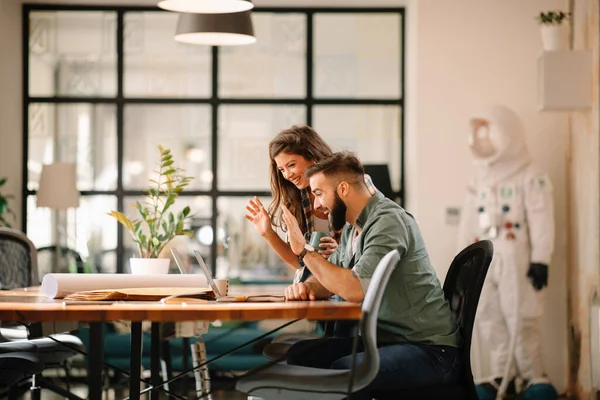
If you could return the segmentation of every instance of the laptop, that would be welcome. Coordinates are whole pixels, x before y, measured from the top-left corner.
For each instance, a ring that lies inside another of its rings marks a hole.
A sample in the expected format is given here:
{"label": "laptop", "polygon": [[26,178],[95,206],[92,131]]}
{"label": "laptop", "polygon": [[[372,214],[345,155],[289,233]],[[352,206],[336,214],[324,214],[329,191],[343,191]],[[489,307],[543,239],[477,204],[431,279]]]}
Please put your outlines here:
{"label": "laptop", "polygon": [[[213,291],[218,302],[274,302],[285,301],[285,296],[281,295],[249,295],[229,296],[225,296],[220,293],[219,289],[214,280],[210,271],[206,265],[199,251],[198,250],[194,250],[195,257],[201,269],[205,275],[209,286]],[[175,261],[180,271],[183,271],[182,266],[183,264],[178,252],[172,248],[171,251]],[[184,294],[179,296],[185,296]]]}

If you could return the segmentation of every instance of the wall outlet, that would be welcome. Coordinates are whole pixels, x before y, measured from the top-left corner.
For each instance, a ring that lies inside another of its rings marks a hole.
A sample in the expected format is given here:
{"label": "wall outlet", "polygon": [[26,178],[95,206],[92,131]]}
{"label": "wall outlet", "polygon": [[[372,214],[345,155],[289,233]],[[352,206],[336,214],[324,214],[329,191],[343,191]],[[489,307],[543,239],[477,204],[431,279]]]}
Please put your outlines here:
{"label": "wall outlet", "polygon": [[460,221],[461,208],[459,207],[447,207],[445,211],[445,221],[446,225],[458,225]]}

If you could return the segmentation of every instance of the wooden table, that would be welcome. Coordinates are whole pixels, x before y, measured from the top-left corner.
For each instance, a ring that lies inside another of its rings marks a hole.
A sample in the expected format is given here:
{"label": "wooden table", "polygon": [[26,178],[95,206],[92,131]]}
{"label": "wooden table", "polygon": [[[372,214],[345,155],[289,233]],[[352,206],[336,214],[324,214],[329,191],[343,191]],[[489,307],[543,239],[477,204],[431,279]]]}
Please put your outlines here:
{"label": "wooden table", "polygon": [[[95,344],[89,349],[89,400],[102,400],[101,378],[103,362],[103,343],[102,322],[127,320],[132,322],[130,372],[130,399],[135,400],[139,399],[140,380],[139,375],[141,359],[141,321],[149,321],[155,323],[152,330],[152,352],[158,349],[158,322],[173,322],[203,320],[209,321],[218,320],[253,321],[267,319],[359,320],[361,316],[361,306],[356,303],[333,301],[312,301],[253,303],[244,302],[226,303],[207,302],[201,303],[163,304],[156,302],[72,302],[48,299],[41,294],[37,288],[0,291],[0,321],[42,322],[47,321],[69,321],[90,322],[90,343]],[[267,293],[272,291],[260,285],[241,289],[232,288],[232,293]],[[158,365],[152,366],[153,385],[158,375]],[[158,391],[151,391],[151,398],[158,398]],[[151,359],[159,359],[157,353]]]}

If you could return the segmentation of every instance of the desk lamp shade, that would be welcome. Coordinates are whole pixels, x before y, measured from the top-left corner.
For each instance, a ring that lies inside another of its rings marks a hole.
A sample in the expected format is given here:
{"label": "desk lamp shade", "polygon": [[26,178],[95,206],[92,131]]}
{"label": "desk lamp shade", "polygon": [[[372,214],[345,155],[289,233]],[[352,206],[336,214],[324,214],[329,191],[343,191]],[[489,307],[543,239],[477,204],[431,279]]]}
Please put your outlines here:
{"label": "desk lamp shade", "polygon": [[55,164],[44,165],[42,169],[37,196],[37,207],[46,207],[58,210],[79,206],[79,192],[76,185],[76,168],[75,164],[67,163],[53,163]]}
{"label": "desk lamp shade", "polygon": [[243,45],[255,43],[256,39],[254,35],[250,10],[243,12],[221,14],[205,14],[183,13],[179,15],[177,27],[175,36],[175,40],[182,43],[220,46]]}
{"label": "desk lamp shade", "polygon": [[231,13],[245,11],[252,9],[254,6],[251,1],[243,0],[164,0],[158,2],[158,7],[166,10],[185,13],[204,13],[208,14],[217,13]]}

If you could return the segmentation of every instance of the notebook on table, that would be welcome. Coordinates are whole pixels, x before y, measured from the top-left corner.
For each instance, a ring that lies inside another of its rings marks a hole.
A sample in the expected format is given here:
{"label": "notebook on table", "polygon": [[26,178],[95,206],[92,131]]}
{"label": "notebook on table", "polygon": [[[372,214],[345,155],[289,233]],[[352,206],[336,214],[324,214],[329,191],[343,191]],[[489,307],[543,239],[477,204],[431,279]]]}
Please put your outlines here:
{"label": "notebook on table", "polygon": [[[213,291],[218,302],[281,302],[285,301],[285,296],[283,295],[258,294],[238,295],[222,295],[212,277],[212,275],[205,263],[199,251],[194,249],[194,255],[207,279],[208,284]],[[178,256],[174,256],[177,264],[179,261]]]}
{"label": "notebook on table", "polygon": [[105,301],[157,301],[165,298],[183,296],[191,298],[206,300],[215,300],[215,296],[210,289],[199,289],[193,292],[190,287],[150,287],[146,288],[133,288],[105,289],[74,292],[63,298],[66,300]]}

